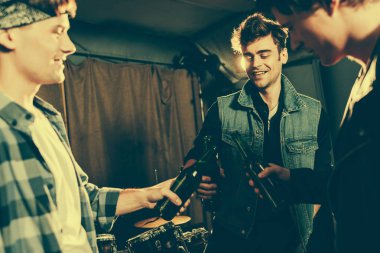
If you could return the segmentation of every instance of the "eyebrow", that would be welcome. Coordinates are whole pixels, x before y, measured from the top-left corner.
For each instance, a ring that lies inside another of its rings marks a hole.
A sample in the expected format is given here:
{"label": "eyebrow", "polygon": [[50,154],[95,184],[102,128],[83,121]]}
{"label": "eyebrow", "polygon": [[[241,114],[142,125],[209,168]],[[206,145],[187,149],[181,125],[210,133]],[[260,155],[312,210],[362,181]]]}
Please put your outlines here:
{"label": "eyebrow", "polygon": [[264,50],[260,50],[256,53],[260,54],[263,53],[269,53],[273,51],[269,49],[262,49]]}
{"label": "eyebrow", "polygon": [[[257,50],[256,54],[269,53],[273,51],[269,49],[263,49],[258,51]],[[247,56],[254,55],[250,52],[246,52],[242,54],[245,56]]]}

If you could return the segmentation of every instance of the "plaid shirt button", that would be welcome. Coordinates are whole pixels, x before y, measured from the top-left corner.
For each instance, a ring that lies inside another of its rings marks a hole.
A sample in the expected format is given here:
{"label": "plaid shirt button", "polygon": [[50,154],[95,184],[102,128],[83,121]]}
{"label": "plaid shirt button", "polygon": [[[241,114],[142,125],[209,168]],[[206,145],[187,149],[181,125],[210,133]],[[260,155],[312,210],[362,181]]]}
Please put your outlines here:
{"label": "plaid shirt button", "polygon": [[32,117],[33,116],[29,113],[27,113],[26,115],[25,113],[25,118],[26,120],[30,120]]}

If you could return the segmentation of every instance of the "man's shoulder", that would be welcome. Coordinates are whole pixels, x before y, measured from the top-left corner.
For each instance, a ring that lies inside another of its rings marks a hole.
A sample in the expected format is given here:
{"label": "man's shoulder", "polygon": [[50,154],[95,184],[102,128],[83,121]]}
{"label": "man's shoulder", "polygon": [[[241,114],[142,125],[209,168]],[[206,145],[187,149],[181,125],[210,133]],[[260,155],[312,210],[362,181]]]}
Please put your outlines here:
{"label": "man's shoulder", "polygon": [[0,134],[4,132],[11,131],[11,127],[1,116],[0,118]]}
{"label": "man's shoulder", "polygon": [[217,99],[217,105],[219,109],[219,111],[228,109],[226,110],[239,110],[242,108],[241,103],[241,90],[222,96],[219,96]]}
{"label": "man's shoulder", "polygon": [[298,94],[303,101],[309,103],[317,104],[321,104],[321,102],[320,101],[316,99],[311,97],[304,94],[298,93]]}
{"label": "man's shoulder", "polygon": [[218,106],[219,108],[221,104],[223,104],[225,105],[233,103],[237,103],[241,93],[241,90],[239,90],[232,93],[225,95],[217,97]]}
{"label": "man's shoulder", "polygon": [[61,113],[51,104],[42,98],[37,96],[34,99],[34,103],[41,109],[46,112],[53,115],[60,115]]}
{"label": "man's shoulder", "polygon": [[15,130],[14,132],[13,127],[8,124],[4,119],[0,117],[0,142],[4,144],[5,143],[10,143],[16,141],[17,137],[16,136]]}
{"label": "man's shoulder", "polygon": [[223,100],[224,99],[228,100],[233,99],[239,97],[239,96],[241,92],[241,90],[237,90],[239,91],[236,91],[232,93],[226,95],[220,96],[219,95],[218,100],[221,99]]}

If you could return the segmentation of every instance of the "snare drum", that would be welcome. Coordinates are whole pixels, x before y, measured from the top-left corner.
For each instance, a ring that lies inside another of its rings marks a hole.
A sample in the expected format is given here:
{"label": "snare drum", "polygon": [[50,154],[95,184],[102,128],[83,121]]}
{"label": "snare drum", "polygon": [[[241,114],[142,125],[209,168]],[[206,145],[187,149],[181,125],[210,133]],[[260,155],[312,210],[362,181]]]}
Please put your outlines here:
{"label": "snare drum", "polygon": [[193,231],[185,232],[183,234],[183,238],[190,253],[202,253],[204,250],[206,246],[209,233],[205,228],[199,228],[195,229],[191,230]]}
{"label": "snare drum", "polygon": [[96,240],[97,238],[97,243],[99,251],[99,253],[117,253],[116,241],[114,235],[108,234],[98,234]]}
{"label": "snare drum", "polygon": [[145,232],[130,239],[126,243],[126,251],[129,253],[155,253],[159,252],[172,253],[189,253],[186,246],[185,242],[183,240],[183,236],[182,231],[180,227],[176,226],[171,222],[169,222],[163,225]]}

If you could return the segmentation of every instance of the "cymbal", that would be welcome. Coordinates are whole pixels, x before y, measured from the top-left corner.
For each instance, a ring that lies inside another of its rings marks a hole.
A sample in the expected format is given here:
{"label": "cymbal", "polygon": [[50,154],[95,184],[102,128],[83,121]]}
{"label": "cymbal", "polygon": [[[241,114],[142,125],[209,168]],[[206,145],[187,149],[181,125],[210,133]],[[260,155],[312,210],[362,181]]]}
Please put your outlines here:
{"label": "cymbal", "polygon": [[[154,218],[149,218],[135,223],[134,226],[138,228],[155,228],[163,225],[170,222],[159,217],[152,217]],[[186,223],[192,219],[188,216],[176,216],[170,221],[175,225],[180,225]]]}

